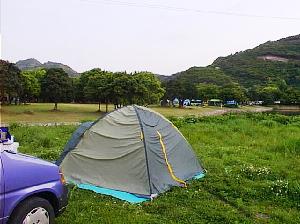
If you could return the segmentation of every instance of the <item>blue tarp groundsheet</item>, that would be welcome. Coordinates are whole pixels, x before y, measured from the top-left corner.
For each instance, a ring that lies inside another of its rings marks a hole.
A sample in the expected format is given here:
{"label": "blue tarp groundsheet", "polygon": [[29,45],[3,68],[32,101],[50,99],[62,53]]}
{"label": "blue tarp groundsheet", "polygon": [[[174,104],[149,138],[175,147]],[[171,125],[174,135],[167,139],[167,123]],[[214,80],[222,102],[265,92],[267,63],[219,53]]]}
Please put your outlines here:
{"label": "blue tarp groundsheet", "polygon": [[[100,187],[95,186],[88,184],[78,184],[77,186],[82,189],[89,190],[90,190],[96,193],[112,196],[119,199],[126,201],[130,203],[139,203],[147,201],[151,200],[150,199],[149,197],[140,197],[134,194],[133,194],[126,192],[116,190]],[[193,177],[193,179],[200,179],[204,177],[206,175],[203,173],[201,173]]]}

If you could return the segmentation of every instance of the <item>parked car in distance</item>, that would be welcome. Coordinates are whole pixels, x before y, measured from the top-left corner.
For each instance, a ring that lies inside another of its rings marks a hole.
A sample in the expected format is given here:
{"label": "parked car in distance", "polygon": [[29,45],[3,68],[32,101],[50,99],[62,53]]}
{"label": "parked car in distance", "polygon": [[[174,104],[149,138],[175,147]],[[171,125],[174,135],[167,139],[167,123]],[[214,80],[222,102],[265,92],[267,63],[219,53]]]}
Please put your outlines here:
{"label": "parked car in distance", "polygon": [[0,143],[0,224],[38,224],[50,224],[54,223],[55,216],[57,216],[64,210],[67,205],[68,197],[67,198],[68,192],[63,175],[59,170],[59,167],[52,163],[30,156],[7,150],[2,139]]}
{"label": "parked car in distance", "polygon": [[192,99],[190,103],[191,106],[201,106],[202,104],[202,100],[196,99],[197,100],[193,99]]}
{"label": "parked car in distance", "polygon": [[238,108],[239,106],[238,102],[234,100],[228,100],[227,102],[226,100],[224,106],[227,107],[234,108]]}

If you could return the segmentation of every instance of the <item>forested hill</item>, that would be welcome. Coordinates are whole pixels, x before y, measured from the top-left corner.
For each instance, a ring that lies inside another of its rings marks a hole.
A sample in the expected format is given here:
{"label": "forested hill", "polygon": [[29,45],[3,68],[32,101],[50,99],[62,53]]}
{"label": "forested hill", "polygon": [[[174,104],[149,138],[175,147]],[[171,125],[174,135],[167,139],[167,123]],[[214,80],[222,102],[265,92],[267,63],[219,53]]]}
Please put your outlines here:
{"label": "forested hill", "polygon": [[[260,45],[256,48],[243,51],[224,57],[219,57],[210,65],[206,67],[193,67],[185,71],[173,75],[167,78],[162,79],[167,90],[166,96],[169,98],[176,97],[205,97],[202,92],[216,92],[211,96],[219,97],[224,99],[228,98],[226,95],[232,96],[229,98],[259,100],[263,99],[270,103],[274,100],[281,100],[288,103],[296,102],[300,102],[300,35],[297,35],[275,41],[270,41]],[[224,88],[233,89],[231,93],[222,93]]]}
{"label": "forested hill", "polygon": [[51,62],[49,61],[43,64],[37,60],[33,58],[29,58],[31,59],[21,60],[17,62],[16,61],[16,66],[21,70],[31,70],[43,68],[47,69],[52,68],[62,68],[70,77],[74,77],[80,75],[70,67],[66,65],[59,63],[55,62]]}
{"label": "forested hill", "polygon": [[300,35],[297,35],[275,41],[270,41],[260,45],[256,48],[236,53],[236,54],[225,57],[219,57],[213,62],[212,66],[219,67],[228,75],[245,87],[250,87],[254,85],[259,85],[266,84],[269,82],[277,82],[283,80],[289,85],[297,87],[300,87]]}
{"label": "forested hill", "polygon": [[169,77],[166,81],[161,81],[165,84],[167,97],[170,98],[178,97],[183,98],[197,98],[197,85],[202,83],[215,85],[218,86],[224,86],[233,82],[232,78],[228,76],[221,70],[217,68],[209,67],[193,67],[185,71],[175,74]]}

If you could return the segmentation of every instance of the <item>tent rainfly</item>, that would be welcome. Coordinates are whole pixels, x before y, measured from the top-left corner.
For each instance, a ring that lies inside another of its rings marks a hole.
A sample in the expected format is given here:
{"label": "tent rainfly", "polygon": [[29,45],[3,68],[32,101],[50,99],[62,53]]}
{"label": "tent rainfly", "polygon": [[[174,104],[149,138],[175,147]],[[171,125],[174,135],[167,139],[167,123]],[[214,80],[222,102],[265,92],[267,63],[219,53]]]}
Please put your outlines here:
{"label": "tent rainfly", "polygon": [[[199,178],[204,176],[205,171],[199,163],[190,145],[176,127],[169,121],[161,115],[147,108],[134,105],[121,108],[110,113],[97,121],[84,123],[75,131],[66,146],[57,163],[60,167],[67,181],[77,184],[79,187],[92,190],[99,193],[108,194],[132,202],[139,202],[156,196],[161,193],[165,192],[173,186],[186,186],[186,181],[195,178]],[[137,197],[132,200],[127,197],[129,196]],[[142,200],[135,200],[138,198],[142,198]]]}

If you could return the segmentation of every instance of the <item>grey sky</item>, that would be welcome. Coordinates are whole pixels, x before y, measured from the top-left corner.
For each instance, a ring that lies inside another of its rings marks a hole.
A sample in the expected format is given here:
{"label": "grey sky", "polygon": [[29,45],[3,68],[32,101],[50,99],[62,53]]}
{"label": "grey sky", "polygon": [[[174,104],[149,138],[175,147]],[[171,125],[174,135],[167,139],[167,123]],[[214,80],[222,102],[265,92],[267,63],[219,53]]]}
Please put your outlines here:
{"label": "grey sky", "polygon": [[[219,56],[223,56],[253,47],[261,43],[300,33],[300,18],[299,14],[300,0],[212,0],[208,1],[200,0],[162,0],[67,0],[1,0],[2,55],[4,59],[12,61],[34,57],[42,62],[50,60],[65,63],[80,72],[96,67],[114,71],[124,71],[147,70],[156,73],[168,75],[188,68],[192,66],[206,66]],[[196,12],[196,10],[229,12],[264,16],[267,18],[255,17],[231,16]],[[268,17],[299,17],[299,19],[277,19]],[[175,10],[175,7],[193,10]]]}

